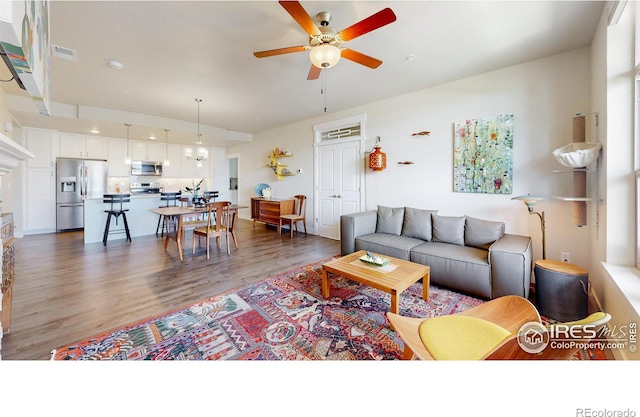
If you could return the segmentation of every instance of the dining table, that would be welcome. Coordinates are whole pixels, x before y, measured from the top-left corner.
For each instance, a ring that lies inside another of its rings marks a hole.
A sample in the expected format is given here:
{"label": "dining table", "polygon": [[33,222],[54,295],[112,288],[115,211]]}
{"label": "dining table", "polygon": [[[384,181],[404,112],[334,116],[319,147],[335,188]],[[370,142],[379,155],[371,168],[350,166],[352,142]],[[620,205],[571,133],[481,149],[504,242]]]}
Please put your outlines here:
{"label": "dining table", "polygon": [[[168,221],[164,247],[166,252],[170,239],[175,239],[180,259],[183,262],[183,250],[182,246],[183,234],[183,226],[184,218],[192,217],[199,214],[205,216],[208,212],[208,208],[206,205],[203,207],[188,206],[180,207],[162,207],[150,209],[151,212],[160,215],[165,216],[169,219],[175,219],[175,222]],[[235,220],[238,210],[248,208],[248,206],[234,204],[229,205],[230,225],[230,233],[233,239],[235,245],[237,248],[237,239],[235,233]],[[170,230],[169,223],[175,223],[175,230]]]}

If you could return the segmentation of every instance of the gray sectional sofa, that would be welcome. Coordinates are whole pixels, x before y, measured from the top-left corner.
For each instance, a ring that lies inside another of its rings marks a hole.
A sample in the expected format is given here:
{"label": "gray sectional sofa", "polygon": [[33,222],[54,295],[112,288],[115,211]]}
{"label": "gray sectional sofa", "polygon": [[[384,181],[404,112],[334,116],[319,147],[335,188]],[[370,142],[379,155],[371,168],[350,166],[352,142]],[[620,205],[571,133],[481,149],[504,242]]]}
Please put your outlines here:
{"label": "gray sectional sofa", "polygon": [[431,283],[487,299],[496,298],[505,295],[517,295],[527,298],[529,294],[532,265],[531,237],[505,233],[505,223],[482,220],[467,216],[440,216],[437,210],[426,210],[407,207],[390,208],[378,205],[378,209],[341,216],[341,254],[345,255],[361,249],[430,266],[431,274]]}

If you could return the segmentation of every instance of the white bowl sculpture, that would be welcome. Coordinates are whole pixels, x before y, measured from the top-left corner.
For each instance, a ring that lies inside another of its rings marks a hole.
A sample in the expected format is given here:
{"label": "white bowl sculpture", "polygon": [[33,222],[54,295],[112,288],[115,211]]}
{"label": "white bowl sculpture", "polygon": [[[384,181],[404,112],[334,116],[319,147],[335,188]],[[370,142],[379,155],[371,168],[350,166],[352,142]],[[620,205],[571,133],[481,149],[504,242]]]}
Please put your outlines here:
{"label": "white bowl sculpture", "polygon": [[572,168],[579,168],[588,166],[598,158],[600,150],[602,146],[600,142],[575,142],[557,149],[552,153],[558,162],[564,166]]}

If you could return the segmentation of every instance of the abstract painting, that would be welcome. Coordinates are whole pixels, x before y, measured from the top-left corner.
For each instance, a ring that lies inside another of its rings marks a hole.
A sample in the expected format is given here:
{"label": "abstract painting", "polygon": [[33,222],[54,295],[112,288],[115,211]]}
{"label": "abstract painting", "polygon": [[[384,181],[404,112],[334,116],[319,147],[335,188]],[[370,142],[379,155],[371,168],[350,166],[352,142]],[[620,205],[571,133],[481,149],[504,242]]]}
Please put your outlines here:
{"label": "abstract painting", "polygon": [[50,61],[49,1],[41,1],[27,0],[25,1],[0,1],[0,46],[6,54],[6,63],[13,71],[33,100],[40,114],[50,116],[49,89]]}
{"label": "abstract painting", "polygon": [[513,117],[512,113],[498,116],[476,119],[471,119],[455,123],[454,142],[454,192],[501,194],[512,194]]}

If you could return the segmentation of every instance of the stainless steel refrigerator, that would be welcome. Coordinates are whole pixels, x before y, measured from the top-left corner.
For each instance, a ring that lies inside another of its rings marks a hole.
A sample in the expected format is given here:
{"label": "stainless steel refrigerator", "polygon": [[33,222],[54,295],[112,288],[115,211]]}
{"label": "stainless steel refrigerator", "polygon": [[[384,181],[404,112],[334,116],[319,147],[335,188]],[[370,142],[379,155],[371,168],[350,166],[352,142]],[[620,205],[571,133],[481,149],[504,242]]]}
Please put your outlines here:
{"label": "stainless steel refrigerator", "polygon": [[106,160],[75,159],[69,158],[57,158],[56,165],[56,183],[57,191],[56,204],[56,227],[59,232],[82,229],[84,228],[84,199],[89,198],[101,198],[107,191],[107,182],[108,166]]}

